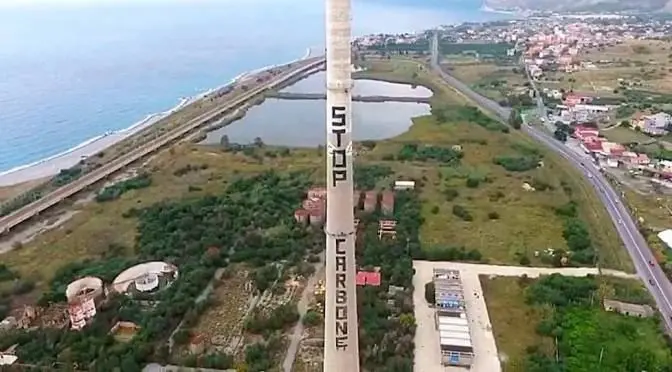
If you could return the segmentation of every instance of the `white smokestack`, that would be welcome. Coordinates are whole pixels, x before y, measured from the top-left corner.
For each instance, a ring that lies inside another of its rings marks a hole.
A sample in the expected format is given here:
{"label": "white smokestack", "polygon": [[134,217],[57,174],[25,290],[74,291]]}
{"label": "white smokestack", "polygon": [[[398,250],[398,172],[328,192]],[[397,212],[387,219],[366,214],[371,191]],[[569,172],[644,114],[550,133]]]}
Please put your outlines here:
{"label": "white smokestack", "polygon": [[327,97],[326,101],[327,173],[326,270],[324,372],[359,372],[358,324],[355,275],[355,234],[353,204],[353,175],[351,92],[352,86],[351,71],[351,51],[350,0],[326,0],[326,47]]}

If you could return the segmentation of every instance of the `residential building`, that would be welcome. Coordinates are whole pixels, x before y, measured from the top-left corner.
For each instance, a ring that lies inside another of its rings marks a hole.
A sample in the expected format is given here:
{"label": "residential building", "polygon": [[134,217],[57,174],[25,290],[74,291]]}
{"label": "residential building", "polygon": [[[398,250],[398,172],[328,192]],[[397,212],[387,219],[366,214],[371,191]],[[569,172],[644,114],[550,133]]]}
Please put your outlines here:
{"label": "residential building", "polygon": [[636,115],[633,119],[632,124],[643,132],[650,135],[663,135],[667,134],[668,130],[672,125],[672,116],[664,112],[661,112],[656,114],[650,115]]}
{"label": "residential building", "polygon": [[405,181],[401,180],[403,181],[395,181],[394,189],[397,190],[405,190],[414,189],[415,185],[415,182],[413,181]]}

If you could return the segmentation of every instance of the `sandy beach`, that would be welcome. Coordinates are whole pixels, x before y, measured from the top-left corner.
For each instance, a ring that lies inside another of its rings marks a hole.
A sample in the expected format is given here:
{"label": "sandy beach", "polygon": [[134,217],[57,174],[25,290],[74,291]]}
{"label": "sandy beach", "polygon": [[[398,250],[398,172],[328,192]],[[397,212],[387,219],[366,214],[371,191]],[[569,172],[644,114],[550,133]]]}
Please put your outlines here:
{"label": "sandy beach", "polygon": [[67,151],[31,164],[18,167],[0,173],[0,187],[6,187],[34,180],[46,178],[58,174],[62,169],[66,169],[75,165],[83,159],[92,156],[156,123],[166,117],[188,105],[204,98],[211,94],[227,87],[253,79],[257,74],[270,69],[307,59],[312,55],[309,48],[303,56],[293,61],[281,64],[269,66],[241,74],[226,84],[191,97],[182,99],[178,105],[165,112],[150,115],[141,121],[123,130],[107,133],[87,141]]}
{"label": "sandy beach", "polygon": [[88,141],[84,144],[60,154],[31,164],[0,173],[0,187],[5,187],[37,179],[43,179],[56,174],[62,170],[76,165],[80,160],[98,153],[141,130],[153,124],[166,115],[158,115],[140,125],[133,126],[132,128],[114,133],[107,134]]}

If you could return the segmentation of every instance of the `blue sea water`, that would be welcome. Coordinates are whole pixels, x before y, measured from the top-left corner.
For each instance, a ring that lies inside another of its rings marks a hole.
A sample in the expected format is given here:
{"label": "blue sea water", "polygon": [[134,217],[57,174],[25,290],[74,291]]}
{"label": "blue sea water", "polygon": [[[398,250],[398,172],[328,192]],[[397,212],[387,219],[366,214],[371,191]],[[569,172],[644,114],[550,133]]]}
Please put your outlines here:
{"label": "blue sea water", "polygon": [[[299,58],[309,46],[321,51],[323,43],[324,1],[308,0],[117,0],[53,0],[34,3],[9,0],[12,6],[0,5],[0,172],[58,154],[106,131],[123,129],[141,120],[149,114],[166,110],[176,105],[181,97],[191,96],[227,82],[246,71]],[[416,31],[444,24],[491,19],[499,15],[480,12],[480,0],[353,0],[353,32],[358,35],[376,32]]]}

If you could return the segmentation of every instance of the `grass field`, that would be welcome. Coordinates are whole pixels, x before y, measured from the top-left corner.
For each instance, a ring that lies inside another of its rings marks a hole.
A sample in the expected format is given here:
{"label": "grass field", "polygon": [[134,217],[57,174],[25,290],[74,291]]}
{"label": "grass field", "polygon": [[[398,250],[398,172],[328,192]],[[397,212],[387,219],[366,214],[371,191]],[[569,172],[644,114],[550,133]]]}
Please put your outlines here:
{"label": "grass field", "polygon": [[[289,170],[302,169],[319,169],[323,162],[316,150],[294,150],[291,157],[264,158],[263,163],[251,158],[230,153],[224,153],[218,148],[181,145],[161,153],[152,160],[148,167],[151,171],[153,181],[150,187],[125,193],[117,200],[105,203],[92,202],[78,208],[79,212],[61,228],[46,232],[24,247],[1,256],[2,262],[13,268],[18,269],[23,277],[33,278],[41,284],[50,279],[55,271],[69,262],[98,257],[106,251],[110,244],[119,244],[129,248],[129,255],[135,241],[136,219],[126,219],[121,216],[131,208],[140,208],[164,200],[218,193],[225,187],[225,180],[247,173],[253,173],[272,168]],[[207,165],[207,169],[190,172],[180,177],[175,176],[173,172],[188,165]],[[193,187],[201,188],[196,191]]]}
{"label": "grass field", "polygon": [[550,313],[552,309],[535,308],[527,305],[525,300],[524,285],[519,278],[505,277],[496,277],[491,279],[486,276],[479,276],[495,340],[502,365],[504,371],[523,371],[522,366],[526,357],[528,348],[536,346],[546,353],[553,353],[553,343],[536,332],[537,325],[545,316],[546,312]]}
{"label": "grass field", "polygon": [[[495,338],[504,372],[517,372],[525,370],[523,366],[528,349],[537,348],[546,355],[553,355],[554,351],[553,339],[538,334],[536,330],[540,321],[553,313],[553,308],[545,306],[531,306],[526,303],[525,289],[532,281],[525,281],[519,278],[505,277],[493,277],[481,276],[480,280]],[[637,303],[652,303],[652,299],[640,281],[619,278],[604,277],[599,278],[600,288],[597,293],[608,298]],[[649,337],[653,341],[660,342],[660,338],[655,327],[650,327],[648,322],[642,326],[641,337]],[[594,314],[599,317],[614,318],[621,318],[617,315],[606,314],[600,309],[595,309]]]}
{"label": "grass field", "polygon": [[608,130],[604,130],[599,133],[610,141],[623,144],[635,142],[640,143],[648,143],[653,141],[654,139],[640,132],[624,127],[620,126]]}
{"label": "grass field", "polygon": [[441,62],[448,65],[451,73],[459,79],[473,87],[480,93],[494,100],[500,101],[505,98],[506,94],[517,89],[522,89],[526,81],[525,77],[519,73],[513,73],[514,66],[498,66],[494,63],[476,62],[467,63],[459,62],[454,62],[449,59]]}
{"label": "grass field", "polygon": [[596,68],[582,70],[568,74],[563,72],[548,75],[551,81],[562,77],[562,81],[544,82],[540,86],[557,89],[572,89],[577,92],[590,93],[603,97],[616,96],[621,94],[613,92],[621,85],[619,79],[628,84],[634,89],[665,93],[669,93],[672,88],[672,72],[668,69],[671,61],[672,43],[666,41],[648,40],[628,40],[618,45],[589,49],[583,52],[580,57],[581,61],[592,61]]}
{"label": "grass field", "polygon": [[[430,116],[415,119],[414,124],[408,132],[396,138],[381,142],[372,151],[364,153],[357,161],[383,163],[389,165],[402,175],[426,180],[422,191],[424,224],[420,238],[430,250],[432,246],[462,246],[479,249],[492,262],[517,263],[516,253],[564,246],[561,222],[554,214],[553,208],[569,200],[562,184],[572,188],[572,197],[580,203],[582,217],[590,223],[591,237],[600,249],[603,262],[610,267],[629,269],[620,252],[624,253],[603,208],[585,182],[566,164],[549,155],[545,157],[543,168],[523,173],[510,174],[492,162],[493,157],[517,151],[512,147],[517,143],[531,143],[520,133],[504,134],[486,130],[474,124],[462,122],[438,126]],[[272,168],[278,170],[313,170],[316,183],[324,182],[324,156],[318,149],[292,150],[290,156],[262,156],[262,160],[222,151],[218,148],[183,144],[162,152],[153,157],[145,167],[152,174],[152,186],[128,192],[115,201],[74,206],[79,212],[61,227],[43,234],[21,248],[0,256],[2,262],[19,271],[24,278],[33,278],[41,289],[57,269],[72,261],[98,257],[104,254],[111,244],[123,244],[131,255],[136,233],[136,220],[121,217],[131,208],[141,208],[162,200],[193,197],[220,192],[228,179]],[[436,107],[465,103],[465,99],[450,88],[439,83],[435,75],[419,68],[418,62],[395,60],[390,63],[373,62],[365,77],[428,85],[436,92],[432,104]],[[447,145],[461,144],[466,152],[461,166],[455,169],[438,166],[434,163],[398,162],[382,161],[384,155],[396,153],[403,143],[410,141],[424,144]],[[523,191],[522,184],[534,178],[552,185],[554,189],[541,192]],[[463,222],[453,215],[450,209],[458,203],[474,214],[474,222]],[[488,177],[488,181],[475,188],[465,187],[465,175]],[[200,169],[177,177],[174,172],[188,165],[204,165]],[[447,201],[443,193],[446,187],[458,189],[459,195],[454,201]],[[487,217],[490,212],[498,212],[499,220],[491,220]],[[272,147],[259,152],[273,152]]]}

